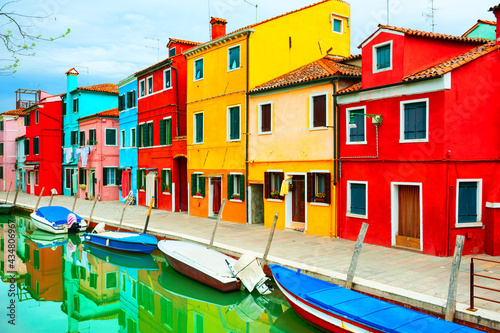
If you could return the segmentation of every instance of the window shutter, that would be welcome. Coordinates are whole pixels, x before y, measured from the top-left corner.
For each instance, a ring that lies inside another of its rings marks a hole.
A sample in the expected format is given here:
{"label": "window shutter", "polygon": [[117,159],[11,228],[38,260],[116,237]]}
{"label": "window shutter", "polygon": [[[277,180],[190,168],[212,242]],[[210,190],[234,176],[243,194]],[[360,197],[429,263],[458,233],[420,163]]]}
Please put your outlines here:
{"label": "window shutter", "polygon": [[3,143],[0,143],[0,155],[4,156],[3,155]]}
{"label": "window shutter", "polygon": [[148,129],[146,125],[147,124],[142,124],[142,129],[143,139],[142,146],[144,147],[148,147],[149,145],[149,134]]}
{"label": "window shutter", "polygon": [[29,139],[26,139],[25,142],[25,155],[28,156],[30,151],[30,148]]}
{"label": "window shutter", "polygon": [[200,184],[201,196],[204,197],[205,197],[205,186],[206,178],[200,178]]}
{"label": "window shutter", "polygon": [[115,168],[115,181],[116,185],[121,185],[122,177],[122,173],[121,173],[119,168]]}
{"label": "window shutter", "polygon": [[320,95],[322,96],[317,96],[313,97],[313,127],[321,127],[326,126],[326,95]]}
{"label": "window shutter", "polygon": [[167,170],[169,182],[168,184],[169,186],[169,192],[172,193],[172,170]]}
{"label": "window shutter", "polygon": [[227,195],[228,199],[231,199],[233,194],[234,194],[234,176],[229,174],[227,176]]}
{"label": "window shutter", "polygon": [[123,106],[123,102],[122,95],[119,95],[118,98],[118,110],[120,111],[124,110]]}
{"label": "window shutter", "polygon": [[233,140],[239,139],[240,126],[239,125],[239,107],[235,107],[230,109],[230,122],[231,120],[230,129],[230,139]]}
{"label": "window shutter", "polygon": [[133,107],[133,92],[131,91],[129,92],[127,92],[127,108],[129,108]]}
{"label": "window shutter", "polygon": [[39,138],[33,138],[33,154],[37,155],[38,153],[39,155]]}
{"label": "window shutter", "polygon": [[329,173],[327,174],[325,174],[325,194],[326,192],[325,203],[331,204],[331,174]]}
{"label": "window shutter", "polygon": [[162,119],[161,121],[160,119],[160,145],[166,145],[166,119]]}
{"label": "window shutter", "polygon": [[240,200],[244,202],[246,189],[245,184],[245,180],[244,175],[242,175],[239,177],[240,185]]}
{"label": "window shutter", "polygon": [[[284,180],[284,172],[277,173],[279,174],[279,179],[278,190],[282,189],[281,188],[282,183]],[[284,196],[280,196],[280,199],[283,200],[284,200]]]}
{"label": "window shutter", "polygon": [[307,202],[314,202],[314,198],[315,192],[314,194],[315,189],[314,178],[315,178],[313,173],[307,173],[307,181],[308,185],[307,192]]}
{"label": "window shutter", "polygon": [[136,90],[133,90],[132,93],[132,99],[133,103],[132,101],[132,106],[135,107],[136,105],[136,94],[137,96]]}
{"label": "window shutter", "polygon": [[103,168],[103,186],[107,186],[108,185],[107,172],[107,168]]}
{"label": "window shutter", "polygon": [[167,119],[166,122],[166,143],[167,145],[171,145],[172,143],[172,121],[171,119]]}
{"label": "window shutter", "polygon": [[165,192],[166,188],[166,176],[167,170],[161,170],[161,192]]}
{"label": "window shutter", "polygon": [[265,185],[264,192],[264,196],[266,199],[269,198],[271,189],[271,175],[269,172],[265,172],[264,175],[264,181]]}
{"label": "window shutter", "polygon": [[191,177],[191,195],[194,196],[196,195],[197,185],[197,176],[196,174],[192,174]]}
{"label": "window shutter", "polygon": [[154,146],[154,136],[153,127],[153,123],[151,122],[152,123],[148,123],[148,129],[149,145],[150,147]]}
{"label": "window shutter", "polygon": [[137,140],[136,144],[138,148],[142,147],[142,125],[138,125],[137,128]]}

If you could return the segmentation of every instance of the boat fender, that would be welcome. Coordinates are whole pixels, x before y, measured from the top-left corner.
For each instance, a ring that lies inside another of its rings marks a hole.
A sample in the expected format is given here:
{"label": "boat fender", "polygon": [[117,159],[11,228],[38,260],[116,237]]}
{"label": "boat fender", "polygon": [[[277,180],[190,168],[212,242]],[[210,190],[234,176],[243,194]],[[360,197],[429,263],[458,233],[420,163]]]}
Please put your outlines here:
{"label": "boat fender", "polygon": [[296,273],[298,275],[300,275],[301,271],[301,269],[298,269]]}
{"label": "boat fender", "polygon": [[109,246],[109,239],[107,239],[106,242],[106,246]]}

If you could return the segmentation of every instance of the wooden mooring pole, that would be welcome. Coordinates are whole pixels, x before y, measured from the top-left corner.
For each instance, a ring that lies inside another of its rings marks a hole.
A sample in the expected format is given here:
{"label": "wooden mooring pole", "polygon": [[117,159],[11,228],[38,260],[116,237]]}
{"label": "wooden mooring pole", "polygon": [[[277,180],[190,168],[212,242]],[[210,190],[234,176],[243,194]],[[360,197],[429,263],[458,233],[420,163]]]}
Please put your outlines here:
{"label": "wooden mooring pole", "polygon": [[458,235],[456,239],[456,243],[450,278],[448,293],[448,298],[445,313],[445,320],[448,321],[453,322],[455,314],[456,308],[456,295],[458,284],[458,277],[461,261],[462,254],[465,238],[464,236]]}
{"label": "wooden mooring pole", "polygon": [[346,281],[346,285],[345,288],[348,289],[352,289],[353,280],[357,266],[359,256],[361,252],[364,240],[367,230],[369,226],[367,223],[363,223],[356,243],[355,246],[354,251],[348,272]]}
{"label": "wooden mooring pole", "polygon": [[35,210],[35,213],[38,209],[38,205],[39,207],[40,200],[43,194],[45,187],[43,187],[41,191],[36,204],[34,212]]}
{"label": "wooden mooring pole", "polygon": [[223,211],[225,206],[226,200],[227,199],[223,199],[222,202],[217,218],[216,223],[213,230],[209,246],[211,249],[213,246],[214,240],[216,231],[220,220],[221,220]]}
{"label": "wooden mooring pole", "polygon": [[51,194],[48,206],[51,206],[54,194],[55,194],[58,192],[54,189],[52,189],[51,192]]}
{"label": "wooden mooring pole", "polygon": [[13,182],[10,182],[7,193],[5,201],[6,204],[9,196],[9,195],[12,183]]}
{"label": "wooden mooring pole", "polygon": [[78,195],[76,192],[74,202],[72,210],[72,212],[75,212],[75,209],[78,197]]}
{"label": "wooden mooring pole", "polygon": [[94,211],[97,201],[99,196],[96,196],[94,202],[91,212],[89,217],[88,226],[90,226],[91,221]]}
{"label": "wooden mooring pole", "polygon": [[127,206],[131,204],[132,200],[129,198],[127,198],[125,205],[123,209],[120,221],[119,226],[117,230],[118,231],[120,231],[122,224],[126,208],[127,208]]}
{"label": "wooden mooring pole", "polygon": [[15,205],[17,200],[19,189],[21,186],[21,185],[20,183],[17,187],[16,185],[16,190],[15,197],[13,203],[13,205]]}
{"label": "wooden mooring pole", "polygon": [[279,213],[277,212],[275,215],[273,222],[273,223],[269,236],[267,244],[262,260],[262,266],[265,266],[267,259],[268,254],[270,250],[271,244],[273,239],[276,226]]}

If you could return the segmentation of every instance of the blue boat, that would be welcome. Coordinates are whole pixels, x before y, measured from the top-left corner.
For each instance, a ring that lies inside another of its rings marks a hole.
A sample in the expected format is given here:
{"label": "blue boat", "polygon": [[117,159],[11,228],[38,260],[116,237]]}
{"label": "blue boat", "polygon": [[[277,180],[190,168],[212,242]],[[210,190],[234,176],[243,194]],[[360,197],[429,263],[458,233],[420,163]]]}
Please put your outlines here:
{"label": "blue boat", "polygon": [[[65,207],[57,206],[46,206],[40,208],[35,212],[31,213],[30,216],[33,220],[36,228],[42,230],[55,234],[59,234],[71,232],[76,233],[85,231],[87,227],[86,221],[82,218]],[[76,220],[68,225],[68,216],[73,213]]]}
{"label": "blue boat", "polygon": [[120,268],[128,269],[149,270],[157,271],[159,269],[158,265],[154,260],[150,254],[140,253],[128,253],[120,251],[117,251],[106,248],[85,243],[83,248],[92,255],[97,258],[101,260],[109,263]]}
{"label": "blue boat", "polygon": [[101,233],[84,233],[84,242],[114,250],[138,253],[151,253],[157,248],[158,240],[154,236],[142,233],[142,234],[130,232],[108,231]]}
{"label": "blue boat", "polygon": [[301,316],[315,325],[327,330],[335,332],[376,332],[407,333],[411,332],[434,333],[471,333],[480,331],[454,323],[445,321],[429,315],[384,301],[302,274],[298,271],[291,270],[278,265],[269,265],[277,284],[294,310]]}

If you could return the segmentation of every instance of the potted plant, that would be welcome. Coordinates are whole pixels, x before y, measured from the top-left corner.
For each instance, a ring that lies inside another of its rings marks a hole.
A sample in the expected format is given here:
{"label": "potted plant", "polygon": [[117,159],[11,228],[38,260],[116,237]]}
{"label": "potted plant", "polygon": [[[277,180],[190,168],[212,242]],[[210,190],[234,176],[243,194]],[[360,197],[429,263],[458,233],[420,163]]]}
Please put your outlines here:
{"label": "potted plant", "polygon": [[169,184],[164,184],[163,187],[163,192],[165,192],[170,193]]}
{"label": "potted plant", "polygon": [[86,188],[86,185],[82,184],[84,185],[80,185],[79,188],[83,190],[87,189]]}
{"label": "potted plant", "polygon": [[315,196],[315,202],[325,202],[326,194],[325,192],[319,192],[321,193],[316,193]]}
{"label": "potted plant", "polygon": [[202,195],[202,193],[200,189],[199,188],[196,192],[195,196],[197,196],[201,197]]}
{"label": "potted plant", "polygon": [[141,191],[144,191],[144,185],[141,186]]}
{"label": "potted plant", "polygon": [[270,194],[272,198],[279,198],[280,194],[279,190],[273,190],[275,191],[271,191]]}
{"label": "potted plant", "polygon": [[236,200],[240,200],[240,194],[233,194],[231,197],[231,199]]}

